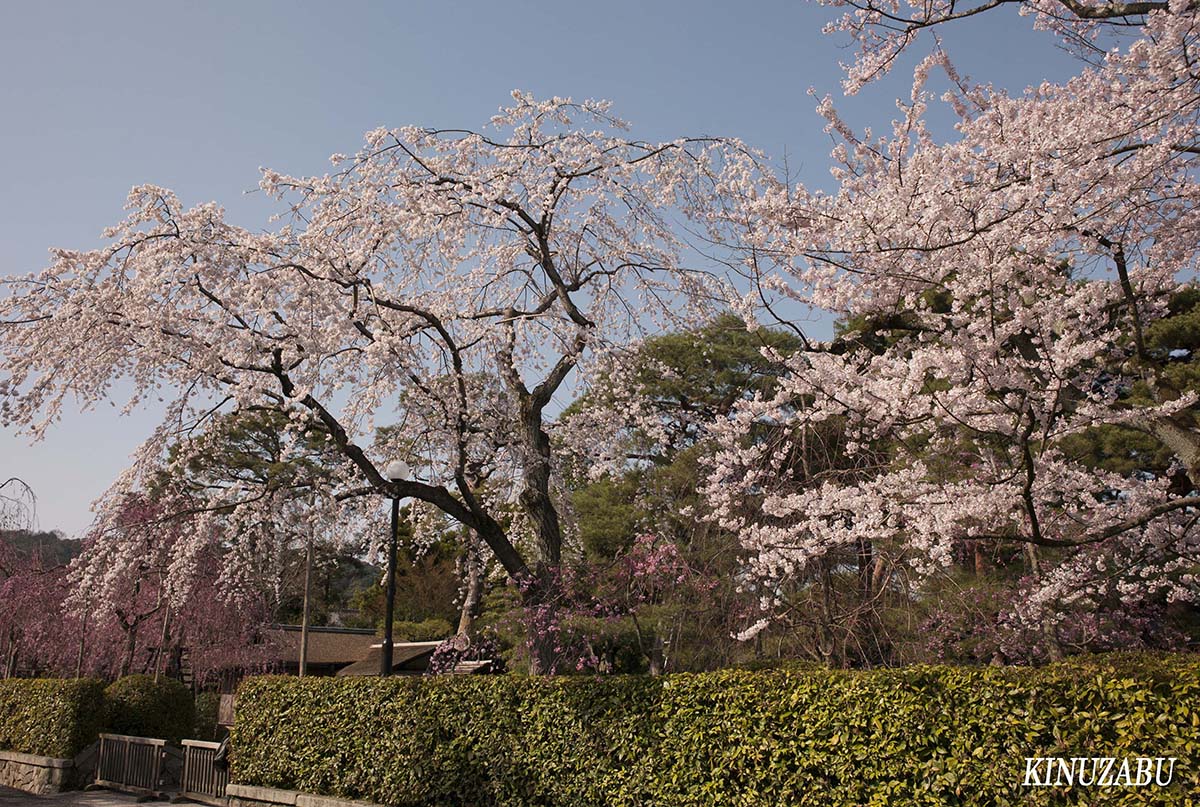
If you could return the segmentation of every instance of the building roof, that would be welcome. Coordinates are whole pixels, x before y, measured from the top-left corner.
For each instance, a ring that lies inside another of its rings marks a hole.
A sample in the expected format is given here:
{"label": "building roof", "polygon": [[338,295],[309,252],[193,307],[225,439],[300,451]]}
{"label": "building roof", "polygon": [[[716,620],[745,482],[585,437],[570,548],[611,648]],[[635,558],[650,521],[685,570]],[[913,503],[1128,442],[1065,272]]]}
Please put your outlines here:
{"label": "building roof", "polygon": [[[308,664],[346,665],[363,659],[379,641],[374,630],[321,627],[309,627]],[[292,625],[274,625],[266,631],[280,649],[281,658],[288,661],[299,661],[301,627]]]}

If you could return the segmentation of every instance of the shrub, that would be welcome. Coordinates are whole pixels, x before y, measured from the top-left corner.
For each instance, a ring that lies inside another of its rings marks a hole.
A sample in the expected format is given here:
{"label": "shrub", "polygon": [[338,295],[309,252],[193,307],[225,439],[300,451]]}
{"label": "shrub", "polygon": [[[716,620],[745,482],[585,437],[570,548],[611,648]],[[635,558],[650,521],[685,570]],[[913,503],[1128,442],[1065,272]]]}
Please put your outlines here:
{"label": "shrub", "polygon": [[103,683],[88,679],[0,679],[0,749],[59,758],[71,758],[97,739],[101,726],[104,692]]}
{"label": "shrub", "polygon": [[221,694],[213,692],[201,692],[195,696],[195,718],[194,739],[209,741],[218,741],[218,717]]}
{"label": "shrub", "polygon": [[175,679],[162,678],[156,682],[151,675],[130,675],[117,680],[105,690],[106,712],[104,721],[108,731],[115,733],[164,739],[174,743],[192,736],[195,718],[195,706],[190,689]]}
{"label": "shrub", "polygon": [[446,638],[454,632],[454,628],[447,620],[434,617],[419,622],[407,621],[396,622],[393,627],[394,636],[400,641],[420,642],[441,640]]}
{"label": "shrub", "polygon": [[[408,807],[432,805],[612,805],[833,805],[1189,804],[1200,787],[1200,662],[1196,658],[1131,656],[1031,669],[927,667],[860,672],[791,668],[763,671],[736,670],[661,678],[633,677],[589,678],[465,677],[366,679],[256,678],[240,689],[232,743],[235,781]],[[1022,788],[1025,756],[1161,756],[1178,758],[1171,788]]]}

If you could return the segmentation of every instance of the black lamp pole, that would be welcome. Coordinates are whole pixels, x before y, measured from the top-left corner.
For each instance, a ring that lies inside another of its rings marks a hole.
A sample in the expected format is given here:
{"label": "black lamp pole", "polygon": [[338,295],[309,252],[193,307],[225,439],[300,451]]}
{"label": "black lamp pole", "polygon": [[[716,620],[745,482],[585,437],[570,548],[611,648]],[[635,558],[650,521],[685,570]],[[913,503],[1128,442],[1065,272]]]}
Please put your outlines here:
{"label": "black lamp pole", "polygon": [[398,459],[390,463],[385,470],[384,476],[393,483],[392,490],[391,529],[388,554],[384,636],[381,649],[381,676],[390,676],[393,671],[393,631],[395,596],[395,579],[396,569],[400,494],[398,488],[400,483],[408,481],[411,476],[411,470],[407,463]]}
{"label": "black lamp pole", "polygon": [[399,497],[394,496],[392,500],[391,519],[391,531],[388,556],[384,636],[382,646],[380,675],[385,677],[392,675],[393,661],[393,627],[396,584],[395,580],[396,568],[399,509]]}

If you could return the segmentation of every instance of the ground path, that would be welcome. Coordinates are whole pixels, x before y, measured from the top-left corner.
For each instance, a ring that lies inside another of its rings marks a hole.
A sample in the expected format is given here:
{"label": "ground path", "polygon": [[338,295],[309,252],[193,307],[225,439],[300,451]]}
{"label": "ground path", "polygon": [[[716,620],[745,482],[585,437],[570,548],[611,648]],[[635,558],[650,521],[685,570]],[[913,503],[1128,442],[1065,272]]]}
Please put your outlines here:
{"label": "ground path", "polygon": [[[50,795],[34,795],[22,791],[0,786],[0,807],[136,807],[138,803],[138,796],[106,790],[82,791],[72,791]],[[166,802],[160,802],[165,807]]]}

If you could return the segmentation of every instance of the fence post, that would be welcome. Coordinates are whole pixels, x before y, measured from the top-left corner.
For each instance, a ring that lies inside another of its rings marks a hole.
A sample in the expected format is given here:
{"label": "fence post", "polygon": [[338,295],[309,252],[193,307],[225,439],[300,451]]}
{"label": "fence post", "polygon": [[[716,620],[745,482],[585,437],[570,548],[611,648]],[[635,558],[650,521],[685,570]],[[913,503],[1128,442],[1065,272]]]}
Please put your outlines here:
{"label": "fence post", "polygon": [[127,741],[122,740],[119,744],[123,751],[122,756],[124,763],[122,767],[122,777],[120,781],[123,785],[129,783],[132,764],[132,760],[133,754],[130,745]]}
{"label": "fence post", "polygon": [[159,794],[162,782],[163,765],[167,752],[166,741],[161,739],[134,737],[101,733],[99,754],[95,784],[147,795]]}
{"label": "fence post", "polygon": [[228,771],[218,771],[214,764],[216,752],[220,747],[219,743],[194,740],[184,740],[184,767],[181,783],[181,796],[221,807],[227,804],[225,789],[228,778]]}

